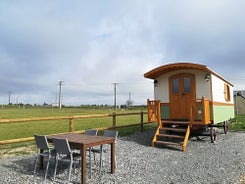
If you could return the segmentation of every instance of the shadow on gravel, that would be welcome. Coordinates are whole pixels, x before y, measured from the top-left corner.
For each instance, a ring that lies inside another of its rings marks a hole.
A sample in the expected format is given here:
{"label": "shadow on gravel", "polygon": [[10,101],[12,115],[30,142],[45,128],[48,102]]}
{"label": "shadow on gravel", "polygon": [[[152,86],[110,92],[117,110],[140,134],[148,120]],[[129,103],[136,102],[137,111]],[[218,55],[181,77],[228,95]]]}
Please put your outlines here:
{"label": "shadow on gravel", "polygon": [[29,175],[33,175],[34,163],[34,159],[36,158],[29,156],[31,157],[27,156],[29,157],[25,157],[15,160],[12,161],[11,164],[1,165],[4,167],[9,168],[9,170],[14,170],[19,173],[22,174]]}
{"label": "shadow on gravel", "polygon": [[[155,134],[155,131],[157,130],[149,130],[142,132],[138,132],[132,135],[127,138],[128,141],[132,141],[138,144],[149,147],[152,147],[152,140]],[[211,143],[210,139],[210,135],[201,134],[195,135],[191,135],[189,139],[189,142],[207,142]],[[167,149],[177,151],[182,151],[182,149],[183,148],[179,147],[164,145],[158,145],[154,148],[165,149]]]}
{"label": "shadow on gravel", "polygon": [[152,145],[152,143],[151,143],[155,133],[155,130],[149,130],[142,132],[138,132],[135,134],[129,136],[128,139],[130,141],[132,141],[138,144],[143,145],[149,147],[153,146]]}
{"label": "shadow on gravel", "polygon": [[[1,166],[9,169],[7,170],[14,170],[17,174],[25,176],[24,175],[30,176],[32,178],[33,176],[33,182],[36,181],[40,182],[45,179],[44,178],[45,169],[40,169],[39,168],[39,164],[37,167],[36,175],[34,178],[34,165],[36,157],[35,155],[31,155],[33,156],[21,157],[15,160],[12,160],[11,162]],[[60,176],[62,181],[63,181],[63,177],[66,178],[67,170],[68,166],[64,163],[60,163],[58,168],[57,171],[57,178],[55,183],[62,183],[64,182],[59,182],[59,178]],[[51,159],[50,162],[49,169],[47,177],[47,182],[54,177],[53,176],[54,160]],[[46,167],[46,158],[44,161],[44,168]],[[79,182],[72,181],[72,183],[77,183]],[[58,175],[60,174],[61,176]]]}
{"label": "shadow on gravel", "polygon": [[[129,141],[132,141],[138,144],[149,147],[152,147],[152,141],[155,134],[155,131],[157,130],[146,130],[148,131],[140,132],[139,132],[130,136],[129,137]],[[159,145],[154,148],[159,149],[165,149],[177,151],[182,151],[182,149],[177,147],[170,146],[164,145]]]}

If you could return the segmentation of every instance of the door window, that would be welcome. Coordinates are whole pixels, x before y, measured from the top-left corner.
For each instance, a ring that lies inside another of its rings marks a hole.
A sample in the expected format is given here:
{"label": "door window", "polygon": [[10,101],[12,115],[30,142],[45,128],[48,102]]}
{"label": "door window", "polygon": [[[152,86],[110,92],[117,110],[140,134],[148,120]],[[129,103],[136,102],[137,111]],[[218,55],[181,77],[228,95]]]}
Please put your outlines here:
{"label": "door window", "polygon": [[191,87],[191,79],[188,77],[184,77],[184,93],[190,93]]}
{"label": "door window", "polygon": [[179,78],[175,78],[174,80],[173,78],[173,93],[175,94],[179,93]]}

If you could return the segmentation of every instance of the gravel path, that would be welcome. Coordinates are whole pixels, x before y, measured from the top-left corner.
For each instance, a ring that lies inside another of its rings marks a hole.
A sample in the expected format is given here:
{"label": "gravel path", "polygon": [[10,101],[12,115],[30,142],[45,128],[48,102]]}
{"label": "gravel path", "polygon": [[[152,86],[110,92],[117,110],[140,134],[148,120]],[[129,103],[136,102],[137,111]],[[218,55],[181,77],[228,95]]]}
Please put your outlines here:
{"label": "gravel path", "polygon": [[[201,137],[202,139],[198,140],[194,137],[189,140],[186,154],[178,149],[160,148],[152,148],[150,144],[155,131],[148,131],[135,134],[128,137],[119,137],[116,146],[117,166],[115,174],[110,174],[109,157],[110,153],[105,153],[105,160],[102,175],[98,176],[98,165],[93,170],[93,174],[92,179],[87,178],[87,183],[122,184],[135,184],[133,183],[147,184],[232,184],[244,183],[239,181],[239,177],[245,174],[245,132],[229,132],[227,135],[223,134],[218,134],[216,144],[210,142],[209,137]],[[33,176],[34,155],[10,158],[8,159],[0,159],[0,183],[7,183],[11,184],[24,183],[34,183]],[[52,173],[51,169],[48,176],[47,183],[65,183],[64,179],[67,178],[65,166],[59,170],[56,182],[51,181]],[[80,180],[80,172],[76,170],[76,173],[73,172],[71,182],[77,184]],[[39,173],[35,180],[36,183],[40,183],[43,179],[43,171],[39,171]],[[53,167],[51,162],[51,168]]]}

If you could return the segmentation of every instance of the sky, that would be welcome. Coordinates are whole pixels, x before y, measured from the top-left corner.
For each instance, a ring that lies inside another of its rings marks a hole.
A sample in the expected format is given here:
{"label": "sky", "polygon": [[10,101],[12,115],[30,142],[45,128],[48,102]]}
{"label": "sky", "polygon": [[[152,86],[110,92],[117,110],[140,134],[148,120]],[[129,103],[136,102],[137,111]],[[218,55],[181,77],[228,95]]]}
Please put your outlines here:
{"label": "sky", "polygon": [[130,98],[134,105],[146,104],[147,99],[153,99],[153,81],[144,77],[144,73],[159,66],[176,62],[192,62],[206,65],[214,71],[230,81],[234,86],[234,90],[245,90],[245,84],[245,20],[245,0],[153,0],[67,0],[0,0],[0,104],[16,103],[33,104],[50,104],[57,103],[59,94],[59,82],[62,81],[61,89],[62,105],[80,105],[85,104],[114,105],[115,85],[116,89],[117,105],[124,105]]}

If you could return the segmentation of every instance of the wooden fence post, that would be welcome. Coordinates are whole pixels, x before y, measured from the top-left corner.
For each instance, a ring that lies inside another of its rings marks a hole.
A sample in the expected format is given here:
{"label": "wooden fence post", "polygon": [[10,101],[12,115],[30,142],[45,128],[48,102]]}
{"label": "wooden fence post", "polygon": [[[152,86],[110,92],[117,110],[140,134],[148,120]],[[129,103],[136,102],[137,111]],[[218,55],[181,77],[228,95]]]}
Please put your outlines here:
{"label": "wooden fence post", "polygon": [[140,116],[141,116],[140,125],[141,132],[143,132],[143,120],[144,116],[143,118],[144,114],[143,111],[141,111]]}
{"label": "wooden fence post", "polygon": [[69,132],[73,132],[74,130],[74,120],[73,116],[70,116],[69,119]]}
{"label": "wooden fence post", "polygon": [[116,127],[116,114],[117,113],[113,112],[113,127]]}

